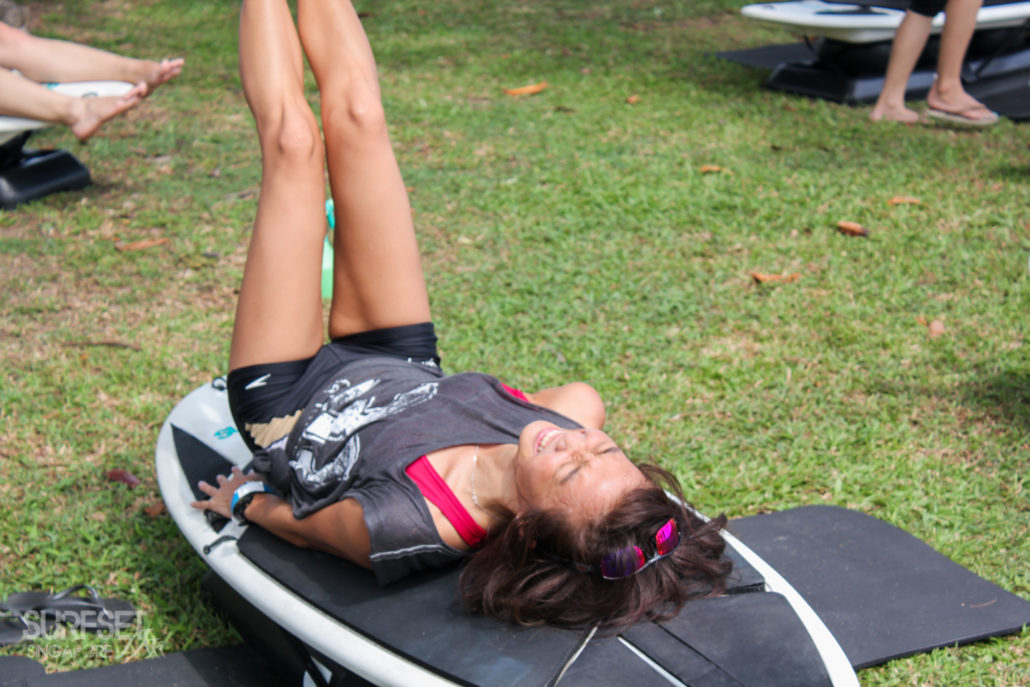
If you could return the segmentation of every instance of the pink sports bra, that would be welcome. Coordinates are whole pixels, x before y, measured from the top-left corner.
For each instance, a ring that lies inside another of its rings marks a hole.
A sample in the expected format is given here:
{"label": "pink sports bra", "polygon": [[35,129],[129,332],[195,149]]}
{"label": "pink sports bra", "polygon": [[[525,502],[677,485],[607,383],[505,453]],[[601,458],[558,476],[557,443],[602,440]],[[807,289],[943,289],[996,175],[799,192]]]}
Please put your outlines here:
{"label": "pink sports bra", "polygon": [[[412,479],[422,492],[423,496],[439,508],[445,517],[455,528],[462,540],[472,548],[476,548],[485,540],[487,533],[471,516],[424,454],[405,469],[406,474]],[[530,401],[522,391],[502,384],[507,391],[521,400],[528,402]]]}

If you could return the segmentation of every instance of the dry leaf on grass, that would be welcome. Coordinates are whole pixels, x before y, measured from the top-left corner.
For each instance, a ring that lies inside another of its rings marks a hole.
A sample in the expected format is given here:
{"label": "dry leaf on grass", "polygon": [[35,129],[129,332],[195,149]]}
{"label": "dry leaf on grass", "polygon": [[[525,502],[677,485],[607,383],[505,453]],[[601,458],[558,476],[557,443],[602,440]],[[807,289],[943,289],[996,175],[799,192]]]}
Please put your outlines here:
{"label": "dry leaf on grass", "polygon": [[942,321],[935,319],[930,322],[927,327],[929,336],[932,338],[936,338],[944,334],[945,330],[945,326]]}
{"label": "dry leaf on grass", "polygon": [[140,351],[141,349],[138,345],[117,341],[72,341],[62,344],[67,347],[101,347],[124,348]]}
{"label": "dry leaf on grass", "polygon": [[632,94],[626,98],[626,103],[631,104],[635,104],[640,101],[640,96],[636,94]]}
{"label": "dry leaf on grass", "polygon": [[548,87],[548,82],[544,81],[522,87],[503,90],[507,95],[514,96],[531,95],[539,93]]}
{"label": "dry leaf on grass", "polygon": [[126,470],[122,469],[116,469],[106,472],[107,480],[124,483],[130,487],[134,487],[140,484],[140,480]]}
{"label": "dry leaf on grass", "polygon": [[888,204],[893,206],[895,205],[906,204],[915,205],[922,204],[920,200],[916,198],[908,196],[893,196],[888,202]]}
{"label": "dry leaf on grass", "polygon": [[129,251],[142,250],[168,243],[169,239],[165,236],[160,238],[151,238],[127,243],[119,241],[115,243],[116,250],[123,252]]}
{"label": "dry leaf on grass", "polygon": [[158,517],[167,511],[163,501],[158,501],[144,508],[144,513],[151,518]]}
{"label": "dry leaf on grass", "polygon": [[759,284],[768,283],[791,283],[796,281],[801,277],[800,273],[782,274],[767,274],[755,272],[751,272],[751,276],[754,281]]}
{"label": "dry leaf on grass", "polygon": [[717,165],[705,164],[700,167],[699,170],[702,174],[720,173],[730,171],[725,168]]}
{"label": "dry leaf on grass", "polygon": [[858,223],[846,220],[842,220],[838,222],[837,227],[838,231],[843,234],[849,236],[854,236],[867,237],[869,234],[869,230],[865,227]]}

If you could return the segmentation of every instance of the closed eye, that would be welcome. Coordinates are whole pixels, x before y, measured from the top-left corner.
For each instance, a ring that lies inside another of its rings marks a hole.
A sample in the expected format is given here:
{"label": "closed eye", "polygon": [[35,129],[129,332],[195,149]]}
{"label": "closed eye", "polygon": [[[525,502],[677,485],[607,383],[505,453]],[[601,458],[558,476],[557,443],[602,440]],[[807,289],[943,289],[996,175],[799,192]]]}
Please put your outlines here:
{"label": "closed eye", "polygon": [[560,478],[559,483],[563,485],[573,478],[583,467],[582,463],[575,466],[575,467],[562,477]]}
{"label": "closed eye", "polygon": [[[559,480],[559,484],[564,484],[571,480],[583,467],[583,463],[578,463],[574,468],[570,470],[563,476]],[[594,454],[598,456],[617,454],[621,454],[621,449],[616,445],[614,444]]]}

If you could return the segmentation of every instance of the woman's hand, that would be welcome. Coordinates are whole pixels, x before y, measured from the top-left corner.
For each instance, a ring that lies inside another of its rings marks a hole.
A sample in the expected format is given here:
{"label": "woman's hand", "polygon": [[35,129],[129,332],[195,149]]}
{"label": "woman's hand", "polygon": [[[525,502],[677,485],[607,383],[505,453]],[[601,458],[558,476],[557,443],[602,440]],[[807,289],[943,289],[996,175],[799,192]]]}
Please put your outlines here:
{"label": "woman's hand", "polygon": [[208,500],[191,502],[192,507],[202,510],[209,510],[227,518],[232,518],[231,503],[233,494],[236,489],[248,481],[261,481],[260,476],[254,473],[243,473],[239,468],[234,466],[230,476],[218,475],[216,479],[218,487],[203,481],[198,482],[199,489],[209,496]]}

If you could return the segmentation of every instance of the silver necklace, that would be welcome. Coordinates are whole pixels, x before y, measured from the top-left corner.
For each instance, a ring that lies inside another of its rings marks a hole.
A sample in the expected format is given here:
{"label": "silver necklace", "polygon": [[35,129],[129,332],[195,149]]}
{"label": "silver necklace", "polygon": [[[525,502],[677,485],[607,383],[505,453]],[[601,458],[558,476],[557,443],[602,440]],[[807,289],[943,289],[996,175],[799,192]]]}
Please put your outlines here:
{"label": "silver necklace", "polygon": [[472,470],[470,474],[470,483],[472,500],[475,506],[485,513],[491,518],[496,520],[500,519],[481,505],[476,494],[475,487],[475,475],[478,463],[478,455],[479,445],[476,445],[472,461]]}

